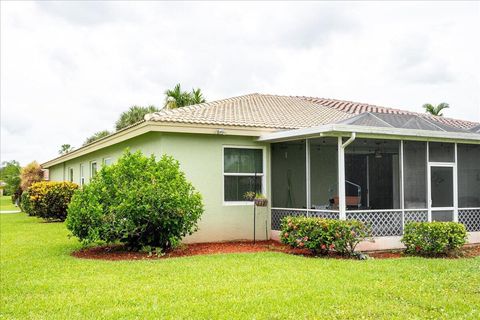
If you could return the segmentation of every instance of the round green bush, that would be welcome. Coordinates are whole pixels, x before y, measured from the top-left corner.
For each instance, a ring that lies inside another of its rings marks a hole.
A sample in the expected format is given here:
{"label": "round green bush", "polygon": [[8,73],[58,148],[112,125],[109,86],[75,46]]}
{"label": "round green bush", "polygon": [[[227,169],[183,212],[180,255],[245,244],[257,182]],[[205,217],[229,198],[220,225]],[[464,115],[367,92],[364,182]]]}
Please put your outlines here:
{"label": "round green bush", "polygon": [[102,168],[92,180],[74,195],[68,209],[67,228],[84,243],[103,241],[108,243],[119,242],[125,244],[132,249],[138,249],[149,246],[166,250],[176,245],[184,236],[189,235],[197,230],[197,223],[204,211],[201,196],[187,179],[179,167],[179,163],[171,157],[165,155],[157,162],[154,156],[146,157],[141,152],[131,153],[127,150],[117,163]]}
{"label": "round green bush", "polygon": [[312,217],[294,217],[288,216],[282,219],[280,236],[283,243],[295,248],[307,249],[314,254],[328,254],[329,251],[335,251],[342,254],[347,254],[354,255],[355,249],[359,242],[371,238],[371,228],[362,222],[357,220],[347,220],[327,219]]}
{"label": "round green bush", "polygon": [[454,253],[460,249],[467,241],[467,232],[465,227],[463,224],[454,222],[410,222],[405,227],[404,235],[401,241],[403,242],[406,247],[406,252],[412,254],[432,256],[444,255]]}
{"label": "round green bush", "polygon": [[52,221],[65,221],[67,214],[67,207],[74,193],[78,188],[77,184],[69,182],[42,181],[34,183],[22,194],[22,208],[28,215],[35,216]]}

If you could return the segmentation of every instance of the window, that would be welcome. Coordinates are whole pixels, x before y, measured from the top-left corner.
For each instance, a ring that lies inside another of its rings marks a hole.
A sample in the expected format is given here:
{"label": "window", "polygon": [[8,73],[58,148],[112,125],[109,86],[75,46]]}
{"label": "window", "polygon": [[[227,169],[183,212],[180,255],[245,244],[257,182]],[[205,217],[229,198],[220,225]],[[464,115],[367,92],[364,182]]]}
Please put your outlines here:
{"label": "window", "polygon": [[82,187],[85,183],[84,166],[84,164],[80,164],[80,184]]}
{"label": "window", "polygon": [[69,168],[68,175],[69,182],[73,182],[74,180],[74,173],[73,168]]}
{"label": "window", "polygon": [[103,161],[103,165],[106,166],[110,165],[112,162],[111,158],[104,158]]}
{"label": "window", "polygon": [[93,178],[96,174],[98,170],[97,169],[97,163],[98,162],[95,161],[91,162],[90,173],[90,178]]}
{"label": "window", "polygon": [[263,149],[224,147],[224,202],[245,202],[244,194],[249,191],[260,193],[262,193],[264,184],[263,180],[264,176],[263,155]]}

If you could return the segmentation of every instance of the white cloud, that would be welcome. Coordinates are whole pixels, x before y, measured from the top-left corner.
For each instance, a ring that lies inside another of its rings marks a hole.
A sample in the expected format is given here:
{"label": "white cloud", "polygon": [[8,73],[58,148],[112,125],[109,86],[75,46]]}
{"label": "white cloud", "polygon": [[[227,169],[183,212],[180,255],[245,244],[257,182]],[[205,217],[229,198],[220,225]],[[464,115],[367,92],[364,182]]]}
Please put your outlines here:
{"label": "white cloud", "polygon": [[163,91],[179,82],[187,88],[200,86],[209,100],[255,92],[329,97],[373,103],[419,111],[423,103],[449,102],[453,107],[445,112],[448,116],[480,121],[480,68],[479,55],[480,6],[477,2],[405,3],[356,2],[222,3],[122,2],[2,2],[1,19],[1,160],[18,159],[24,164],[34,159],[44,161],[55,156],[60,145],[66,142],[78,147],[88,135],[103,129],[112,129],[117,116],[131,105],[163,104]]}

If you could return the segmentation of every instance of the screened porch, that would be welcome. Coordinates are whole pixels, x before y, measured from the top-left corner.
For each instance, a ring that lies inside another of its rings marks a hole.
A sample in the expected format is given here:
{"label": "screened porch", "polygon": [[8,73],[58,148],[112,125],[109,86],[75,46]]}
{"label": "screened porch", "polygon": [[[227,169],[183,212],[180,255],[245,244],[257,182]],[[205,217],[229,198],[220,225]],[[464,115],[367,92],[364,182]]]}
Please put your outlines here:
{"label": "screened porch", "polygon": [[347,137],[321,137],[271,143],[271,230],[279,230],[282,217],[288,216],[307,216],[340,219],[357,219],[371,224],[374,237],[402,236],[405,224],[412,221],[457,221],[463,223],[469,232],[480,232],[480,144],[474,144],[401,140],[358,137],[353,134]]}

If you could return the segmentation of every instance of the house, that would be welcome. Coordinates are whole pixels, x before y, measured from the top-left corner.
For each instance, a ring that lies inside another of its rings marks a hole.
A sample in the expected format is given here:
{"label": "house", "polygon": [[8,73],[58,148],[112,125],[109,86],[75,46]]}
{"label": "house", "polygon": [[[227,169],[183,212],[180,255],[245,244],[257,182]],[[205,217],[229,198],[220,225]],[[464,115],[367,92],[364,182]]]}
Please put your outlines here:
{"label": "house", "polygon": [[252,94],[146,115],[145,120],[88,145],[44,163],[43,168],[49,169],[50,180],[68,180],[84,185],[102,166],[111,164],[127,148],[158,156],[169,154],[177,159],[188,178],[203,195],[206,208],[197,232],[185,240],[192,242],[217,241],[253,238],[253,204],[244,200],[244,192],[252,190],[265,194],[269,200],[269,207],[256,210],[256,239],[277,238],[281,218],[288,215],[299,215],[345,219],[357,219],[371,223],[376,242],[362,244],[362,248],[379,249],[401,247],[400,239],[405,224],[410,221],[458,221],[465,224],[469,232],[470,242],[480,242],[480,123],[459,120],[353,102],[318,98]]}

